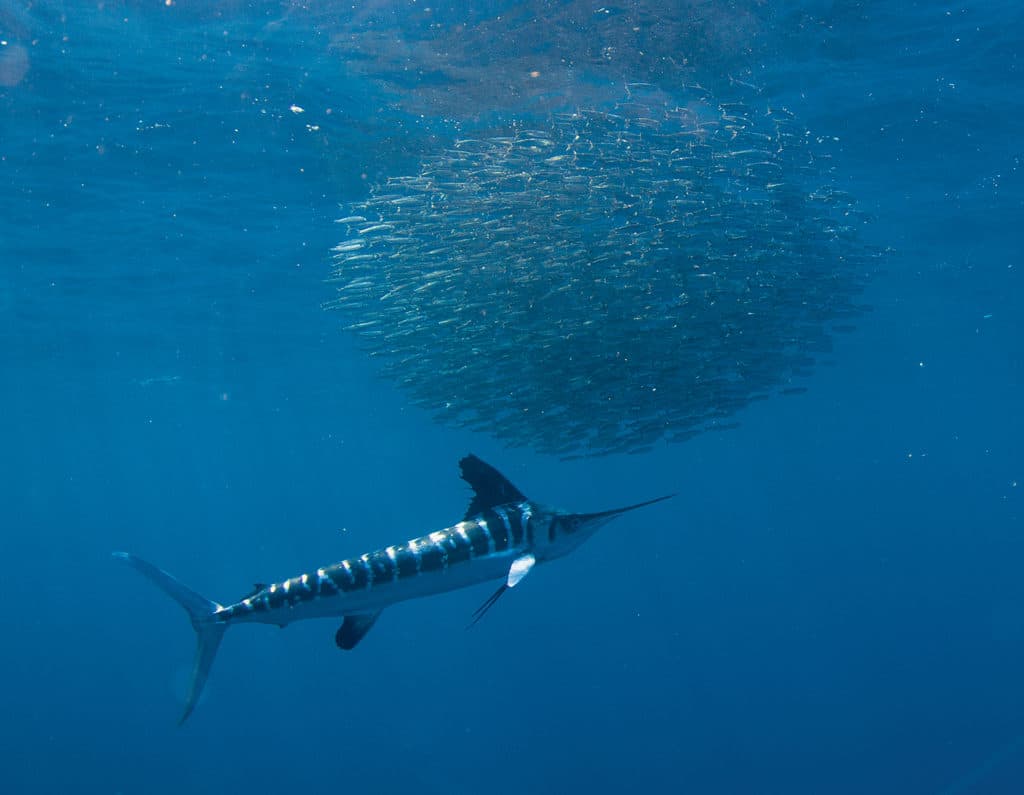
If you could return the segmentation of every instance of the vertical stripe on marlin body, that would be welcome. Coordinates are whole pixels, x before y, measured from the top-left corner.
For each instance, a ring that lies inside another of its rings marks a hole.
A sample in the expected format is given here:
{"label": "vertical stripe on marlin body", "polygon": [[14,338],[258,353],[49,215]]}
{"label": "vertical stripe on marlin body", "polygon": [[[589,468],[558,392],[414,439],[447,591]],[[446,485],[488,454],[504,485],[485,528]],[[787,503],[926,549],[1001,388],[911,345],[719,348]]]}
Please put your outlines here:
{"label": "vertical stripe on marlin body", "polygon": [[383,609],[402,601],[501,579],[499,589],[472,615],[475,624],[508,588],[515,587],[536,565],[563,556],[577,547],[608,521],[628,511],[668,499],[669,495],[617,509],[591,514],[574,514],[549,508],[526,498],[508,479],[476,456],[468,455],[460,461],[461,475],[474,492],[464,520],[447,528],[270,584],[258,583],[251,594],[224,606],[196,593],[164,571],[131,554],[117,551],[114,556],[135,568],[186,609],[197,636],[197,651],[181,723],[189,717],[203,688],[225,630],[234,623],[251,622],[282,626],[303,619],[334,617],[344,619],[335,636],[338,647],[352,650],[372,627]]}

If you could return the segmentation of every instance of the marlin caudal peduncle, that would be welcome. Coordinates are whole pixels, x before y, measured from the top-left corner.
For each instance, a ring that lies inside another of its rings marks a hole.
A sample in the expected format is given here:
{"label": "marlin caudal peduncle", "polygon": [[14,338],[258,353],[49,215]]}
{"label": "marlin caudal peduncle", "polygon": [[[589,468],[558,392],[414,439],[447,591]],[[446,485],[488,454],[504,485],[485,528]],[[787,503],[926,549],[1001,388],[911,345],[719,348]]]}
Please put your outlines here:
{"label": "marlin caudal peduncle", "polygon": [[384,608],[399,602],[502,578],[499,589],[472,615],[475,624],[507,589],[514,587],[538,564],[570,553],[605,523],[628,511],[668,499],[670,495],[617,509],[592,514],[573,514],[551,509],[531,501],[495,469],[471,454],[460,461],[461,475],[475,492],[464,519],[451,527],[270,585],[257,584],[251,594],[232,604],[221,605],[195,593],[162,570],[133,555],[121,552],[113,554],[146,576],[187,610],[197,635],[197,653],[181,722],[188,718],[198,700],[224,632],[234,622],[256,622],[284,626],[295,621],[312,618],[344,617],[334,639],[341,649],[353,649],[374,624]]}

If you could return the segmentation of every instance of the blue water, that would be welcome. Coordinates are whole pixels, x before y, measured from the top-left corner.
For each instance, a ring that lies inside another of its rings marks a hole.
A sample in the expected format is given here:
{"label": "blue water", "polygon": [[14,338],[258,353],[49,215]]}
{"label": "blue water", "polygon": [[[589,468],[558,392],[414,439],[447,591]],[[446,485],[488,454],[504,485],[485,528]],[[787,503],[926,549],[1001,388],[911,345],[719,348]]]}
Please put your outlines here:
{"label": "blue water", "polygon": [[[199,2],[0,2],[0,582],[5,603],[0,670],[0,789],[12,793],[202,793],[288,791],[460,793],[1024,793],[1024,459],[1024,253],[1020,227],[1024,212],[1024,14],[1019,3],[672,3],[703,23],[684,37],[705,84],[739,76],[788,106],[814,134],[838,136],[837,178],[875,218],[868,235],[891,252],[864,299],[874,307],[798,395],[761,402],[741,415],[742,426],[639,456],[563,462],[435,424],[376,372],[322,305],[339,208],[387,175],[405,173],[457,131],[614,99],[623,79],[666,76],[612,38],[608,26],[635,6],[581,7],[573,26],[533,24],[573,4],[456,5]],[[265,582],[453,523],[469,499],[455,465],[468,450],[498,466],[530,497],[589,511],[678,491],[678,499],[619,520],[569,558],[537,571],[469,633],[463,628],[490,586],[394,607],[354,653],[335,649],[331,621],[231,630],[201,704],[185,727],[175,727],[194,640],[181,609],[109,556],[123,548],[155,561],[213,599],[230,600]],[[653,2],[637,27],[652,52],[670,41]],[[556,69],[565,53],[581,54],[572,69]],[[553,47],[544,30],[572,31]]]}

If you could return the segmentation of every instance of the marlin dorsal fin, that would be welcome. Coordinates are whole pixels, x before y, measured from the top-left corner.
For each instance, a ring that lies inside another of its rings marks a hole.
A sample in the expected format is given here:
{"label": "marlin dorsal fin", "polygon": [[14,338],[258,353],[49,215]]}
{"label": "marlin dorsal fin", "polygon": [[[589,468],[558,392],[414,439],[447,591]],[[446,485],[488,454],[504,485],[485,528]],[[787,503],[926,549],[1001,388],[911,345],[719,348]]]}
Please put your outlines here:
{"label": "marlin dorsal fin", "polygon": [[525,496],[506,478],[494,468],[471,453],[460,461],[461,477],[470,485],[474,492],[474,496],[466,512],[466,519],[479,515],[485,510],[512,502],[526,500]]}

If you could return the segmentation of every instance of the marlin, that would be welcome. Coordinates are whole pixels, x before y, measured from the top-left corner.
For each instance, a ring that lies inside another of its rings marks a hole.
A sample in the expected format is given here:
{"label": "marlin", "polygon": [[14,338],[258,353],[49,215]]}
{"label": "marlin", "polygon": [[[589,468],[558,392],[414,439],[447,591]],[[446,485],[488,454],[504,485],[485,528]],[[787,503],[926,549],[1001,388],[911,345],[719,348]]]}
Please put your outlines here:
{"label": "marlin", "polygon": [[123,552],[112,553],[149,579],[187,611],[197,637],[197,649],[180,725],[190,716],[201,694],[226,629],[237,622],[255,622],[281,626],[311,618],[341,617],[343,621],[334,638],[342,650],[352,650],[374,625],[384,609],[399,602],[500,579],[501,585],[472,615],[471,627],[510,589],[515,587],[538,565],[571,552],[607,522],[626,512],[671,498],[667,495],[629,506],[597,513],[575,514],[549,508],[526,498],[508,479],[479,458],[471,454],[460,461],[461,476],[474,492],[464,519],[451,527],[268,585],[258,582],[250,595],[225,606],[197,594],[168,573],[134,555]]}

